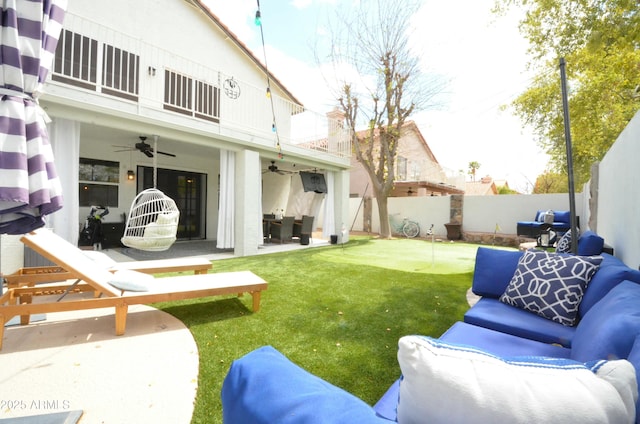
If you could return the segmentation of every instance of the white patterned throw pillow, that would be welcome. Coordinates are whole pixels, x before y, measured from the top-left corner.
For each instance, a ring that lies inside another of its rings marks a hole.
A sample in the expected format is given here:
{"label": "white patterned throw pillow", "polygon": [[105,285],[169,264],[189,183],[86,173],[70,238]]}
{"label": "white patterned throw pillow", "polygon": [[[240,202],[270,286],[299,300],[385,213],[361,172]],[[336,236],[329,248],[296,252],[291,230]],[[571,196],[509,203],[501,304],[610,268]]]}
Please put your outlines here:
{"label": "white patterned throw pillow", "polygon": [[578,256],[530,250],[525,252],[520,259],[516,270],[508,286],[500,298],[501,302],[532,312],[551,320],[567,326],[573,326],[576,321],[578,309],[587,285],[597,270],[603,258],[599,256]]}
{"label": "white patterned throw pillow", "polygon": [[556,253],[571,253],[572,235],[572,234],[571,230],[568,230],[560,239],[557,244],[556,249]]}
{"label": "white patterned throw pillow", "polygon": [[638,394],[634,366],[626,360],[598,361],[583,363],[566,359],[535,357],[521,357],[501,358],[472,347],[459,345],[421,336],[404,336],[399,341],[398,359],[402,374],[397,411],[399,424],[445,423],[466,424],[592,423],[633,423],[635,419],[635,399]]}

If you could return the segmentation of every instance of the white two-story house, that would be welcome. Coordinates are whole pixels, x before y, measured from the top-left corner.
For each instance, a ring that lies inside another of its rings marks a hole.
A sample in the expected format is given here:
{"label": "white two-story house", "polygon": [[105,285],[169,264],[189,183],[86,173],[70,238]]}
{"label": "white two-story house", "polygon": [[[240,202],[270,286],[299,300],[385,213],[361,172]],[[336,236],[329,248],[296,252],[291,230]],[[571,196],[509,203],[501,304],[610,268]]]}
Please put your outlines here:
{"label": "white two-story house", "polygon": [[[51,224],[58,232],[75,243],[79,228],[93,204],[108,206],[111,212],[104,220],[119,232],[137,192],[155,185],[175,201],[181,213],[177,239],[217,239],[219,247],[233,247],[236,255],[252,255],[262,243],[262,214],[284,209],[286,215],[323,217],[315,223],[327,234],[338,234],[342,223],[348,221],[350,146],[347,132],[326,116],[308,111],[296,98],[230,30],[199,0],[117,0],[103,1],[69,0],[53,68],[40,103],[51,119],[49,134],[65,196],[64,209],[51,215]],[[327,193],[304,192],[299,171],[321,172],[326,179]],[[323,137],[333,140],[320,150],[307,142]]]}

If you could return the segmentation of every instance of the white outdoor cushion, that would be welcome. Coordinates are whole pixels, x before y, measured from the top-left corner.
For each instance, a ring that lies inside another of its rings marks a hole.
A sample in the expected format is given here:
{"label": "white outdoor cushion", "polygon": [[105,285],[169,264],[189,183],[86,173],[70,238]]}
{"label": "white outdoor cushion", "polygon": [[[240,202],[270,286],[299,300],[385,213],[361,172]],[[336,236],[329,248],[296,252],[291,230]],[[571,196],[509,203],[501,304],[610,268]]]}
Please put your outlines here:
{"label": "white outdoor cushion", "polygon": [[462,423],[466,424],[505,423],[633,423],[635,419],[635,402],[638,394],[634,366],[626,360],[600,361],[585,364],[567,359],[532,357],[501,358],[471,347],[447,343],[427,337],[407,336],[400,339],[398,357],[402,375],[397,413],[399,424],[426,423]]}
{"label": "white outdoor cushion", "polygon": [[119,270],[114,273],[112,278],[109,282],[110,285],[124,291],[143,292],[149,290],[149,285],[153,282],[154,278],[152,275],[130,270]]}

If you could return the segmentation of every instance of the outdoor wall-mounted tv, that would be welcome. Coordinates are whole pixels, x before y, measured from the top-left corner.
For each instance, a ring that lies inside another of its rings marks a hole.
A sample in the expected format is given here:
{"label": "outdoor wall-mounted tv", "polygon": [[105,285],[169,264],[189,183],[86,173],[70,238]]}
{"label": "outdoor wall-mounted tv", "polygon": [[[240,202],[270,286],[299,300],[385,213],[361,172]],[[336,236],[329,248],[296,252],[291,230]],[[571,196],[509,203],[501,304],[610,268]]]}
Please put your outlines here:
{"label": "outdoor wall-mounted tv", "polygon": [[307,192],[311,191],[317,193],[327,193],[327,188],[325,180],[324,175],[319,173],[301,171],[300,174],[304,191]]}

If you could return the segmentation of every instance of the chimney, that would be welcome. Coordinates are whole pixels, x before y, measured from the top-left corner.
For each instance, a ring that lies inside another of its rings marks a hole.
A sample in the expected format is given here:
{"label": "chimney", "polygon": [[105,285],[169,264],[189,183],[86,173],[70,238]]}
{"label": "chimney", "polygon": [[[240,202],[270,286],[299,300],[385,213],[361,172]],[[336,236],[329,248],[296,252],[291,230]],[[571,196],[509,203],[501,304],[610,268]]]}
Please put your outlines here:
{"label": "chimney", "polygon": [[342,155],[346,153],[348,155],[349,152],[343,152],[342,150],[349,147],[349,136],[348,132],[344,127],[344,122],[345,116],[342,110],[338,109],[338,107],[334,107],[332,111],[326,113],[327,119],[328,134],[327,139],[327,153]]}
{"label": "chimney", "polygon": [[333,125],[339,126],[337,127],[342,128],[344,127],[344,122],[345,116],[343,111],[341,110],[336,106],[333,110],[327,113],[326,115],[329,121],[329,129],[330,127],[331,129]]}

